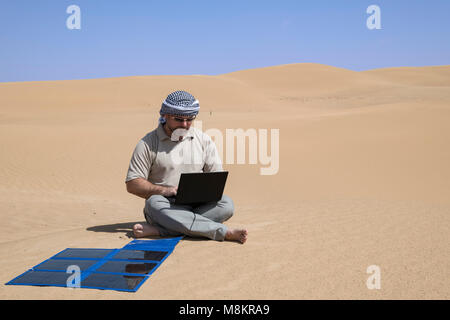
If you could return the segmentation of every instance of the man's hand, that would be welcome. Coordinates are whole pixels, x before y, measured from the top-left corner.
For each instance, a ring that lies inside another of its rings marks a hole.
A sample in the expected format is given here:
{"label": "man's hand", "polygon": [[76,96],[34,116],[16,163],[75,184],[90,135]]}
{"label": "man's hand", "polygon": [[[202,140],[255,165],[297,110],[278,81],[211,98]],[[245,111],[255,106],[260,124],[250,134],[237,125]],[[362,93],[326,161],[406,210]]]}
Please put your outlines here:
{"label": "man's hand", "polygon": [[177,187],[169,187],[165,186],[155,185],[151,183],[145,179],[141,178],[137,178],[126,183],[127,189],[128,192],[138,196],[142,198],[147,199],[153,195],[161,195],[167,197],[171,197],[177,195]]}
{"label": "man's hand", "polygon": [[177,193],[177,187],[163,187],[161,194],[162,195],[166,197],[171,197],[176,195]]}

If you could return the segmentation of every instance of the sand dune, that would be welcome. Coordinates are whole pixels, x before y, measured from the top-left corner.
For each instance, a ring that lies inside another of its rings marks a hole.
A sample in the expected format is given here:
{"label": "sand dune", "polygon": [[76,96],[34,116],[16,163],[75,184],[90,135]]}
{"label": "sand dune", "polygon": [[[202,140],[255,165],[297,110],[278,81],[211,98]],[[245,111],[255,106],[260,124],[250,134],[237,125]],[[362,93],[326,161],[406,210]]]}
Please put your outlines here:
{"label": "sand dune", "polygon": [[[450,295],[449,269],[450,191],[450,66],[381,69],[357,72],[330,66],[307,63],[246,70],[214,76],[146,76],[88,80],[0,83],[0,210],[3,223],[0,227],[1,298],[6,299],[299,299],[448,299]],[[225,192],[235,200],[236,212],[227,225],[248,227],[250,240],[244,245],[227,242],[183,240],[160,269],[134,294],[98,290],[7,286],[2,284],[66,247],[116,248],[128,244],[132,224],[142,220],[143,200],[126,193],[124,181],[129,159],[138,140],[156,126],[161,101],[169,93],[178,89],[190,91],[200,100],[202,129],[280,129],[279,171],[274,175],[260,175],[261,164],[225,164],[230,175]],[[381,290],[368,290],[366,267],[377,264],[381,270]]]}
{"label": "sand dune", "polygon": [[364,74],[377,77],[381,79],[390,81],[394,83],[416,86],[427,86],[446,87],[450,85],[450,80],[449,76],[450,70],[450,66],[430,66],[426,67],[407,67],[389,68],[375,69],[362,72]]}

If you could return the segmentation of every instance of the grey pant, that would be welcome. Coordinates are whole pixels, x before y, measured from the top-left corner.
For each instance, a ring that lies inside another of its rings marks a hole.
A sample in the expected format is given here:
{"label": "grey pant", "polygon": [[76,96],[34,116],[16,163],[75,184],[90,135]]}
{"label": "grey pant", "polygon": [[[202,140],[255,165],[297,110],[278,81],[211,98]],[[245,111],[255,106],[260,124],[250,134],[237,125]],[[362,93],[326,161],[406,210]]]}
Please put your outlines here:
{"label": "grey pant", "polygon": [[156,227],[159,231],[161,236],[175,236],[186,235],[194,237],[205,237],[214,240],[223,241],[227,231],[227,227],[221,223],[227,220],[233,215],[234,209],[234,205],[232,199],[225,195],[217,202],[211,202],[202,204],[197,206],[183,205],[176,205],[173,200],[160,195],[154,195],[147,199],[144,210],[144,214],[147,222]]}

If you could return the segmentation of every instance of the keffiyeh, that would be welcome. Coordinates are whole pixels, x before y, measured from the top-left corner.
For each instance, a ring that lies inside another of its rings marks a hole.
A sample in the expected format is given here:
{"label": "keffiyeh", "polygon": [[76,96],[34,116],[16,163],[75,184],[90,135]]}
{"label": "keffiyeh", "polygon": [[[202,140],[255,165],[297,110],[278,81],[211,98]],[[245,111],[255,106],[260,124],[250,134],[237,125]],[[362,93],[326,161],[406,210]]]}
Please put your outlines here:
{"label": "keffiyeh", "polygon": [[182,116],[187,117],[192,117],[197,115],[199,111],[199,101],[195,99],[195,97],[189,93],[185,91],[175,91],[167,96],[167,98],[163,101],[160,113],[161,116],[159,120],[160,123],[165,123],[165,120],[162,116],[166,114]]}

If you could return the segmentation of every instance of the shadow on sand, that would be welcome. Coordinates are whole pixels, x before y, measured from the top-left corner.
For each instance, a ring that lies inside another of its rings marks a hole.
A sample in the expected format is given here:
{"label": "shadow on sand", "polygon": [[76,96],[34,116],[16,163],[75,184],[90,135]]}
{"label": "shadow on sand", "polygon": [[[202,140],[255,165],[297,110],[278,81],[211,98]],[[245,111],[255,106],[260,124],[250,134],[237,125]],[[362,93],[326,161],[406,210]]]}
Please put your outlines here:
{"label": "shadow on sand", "polygon": [[[104,225],[93,226],[86,229],[88,231],[98,232],[115,233],[124,233],[128,238],[132,238],[134,239],[135,237],[133,233],[133,226],[137,223],[138,223],[142,224],[146,222],[128,222],[124,223],[120,223]],[[157,239],[160,237],[147,237],[153,239]]]}
{"label": "shadow on sand", "polygon": [[[144,221],[140,221],[136,222],[132,222],[120,223],[104,225],[93,226],[86,229],[88,231],[98,232],[115,233],[123,233],[129,238],[135,239],[133,231],[133,226],[138,223],[141,224],[147,223]],[[188,236],[184,236],[183,240],[194,241],[201,241],[208,240],[205,238],[193,238]],[[147,236],[149,237],[137,238],[140,239],[162,239],[165,237],[155,236]]]}

